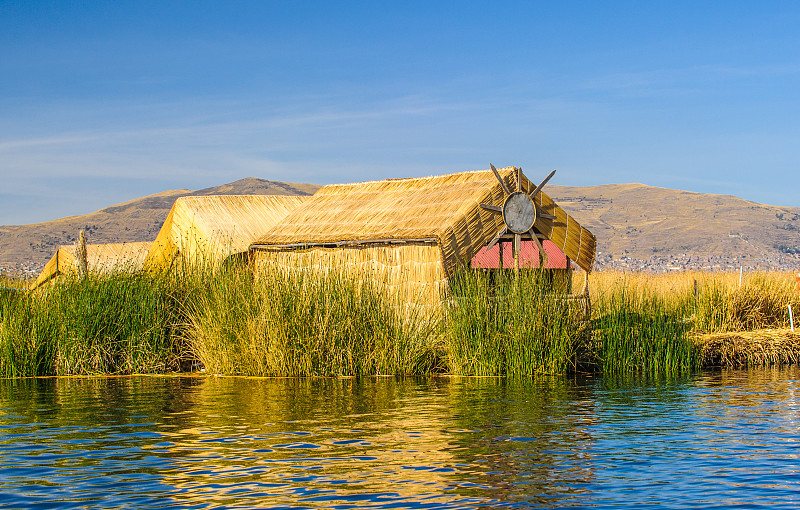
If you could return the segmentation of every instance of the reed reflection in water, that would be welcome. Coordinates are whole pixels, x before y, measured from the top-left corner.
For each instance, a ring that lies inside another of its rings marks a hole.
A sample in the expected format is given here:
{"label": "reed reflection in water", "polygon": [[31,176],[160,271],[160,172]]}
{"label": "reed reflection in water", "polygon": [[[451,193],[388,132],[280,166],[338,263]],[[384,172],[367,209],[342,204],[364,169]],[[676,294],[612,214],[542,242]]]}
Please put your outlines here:
{"label": "reed reflection in water", "polygon": [[0,494],[0,508],[75,507],[100,508],[139,507],[427,508],[552,507],[731,506],[746,504],[791,508],[798,506],[798,436],[797,369],[709,372],[680,379],[625,378],[545,379],[460,378],[264,379],[196,377],[63,378],[0,381]]}

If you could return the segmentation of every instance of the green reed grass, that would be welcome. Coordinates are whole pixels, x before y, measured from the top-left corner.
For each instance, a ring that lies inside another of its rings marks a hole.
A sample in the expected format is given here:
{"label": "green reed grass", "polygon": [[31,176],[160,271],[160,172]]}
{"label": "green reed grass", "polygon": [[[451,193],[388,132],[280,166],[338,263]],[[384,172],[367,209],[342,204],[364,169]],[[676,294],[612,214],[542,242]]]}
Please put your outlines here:
{"label": "green reed grass", "polygon": [[15,292],[0,293],[0,375],[14,377],[41,375],[49,375],[54,373],[53,361],[56,353],[55,341],[57,334],[54,321],[42,307],[40,302],[27,293]]}
{"label": "green reed grass", "polygon": [[552,282],[548,274],[540,271],[520,271],[519,276],[477,271],[461,270],[451,281],[452,297],[444,326],[449,370],[457,375],[508,375],[559,374],[575,369],[579,342],[584,332],[581,309],[578,304],[565,298],[568,291],[566,283]]}
{"label": "green reed grass", "polygon": [[677,373],[699,368],[699,352],[689,336],[693,324],[686,295],[674,295],[669,300],[648,289],[629,288],[624,283],[594,298],[593,334],[590,349],[595,359],[595,364],[602,372],[613,374],[636,373]]}
{"label": "green reed grass", "polygon": [[623,276],[593,294],[591,322],[583,314],[583,302],[566,299],[569,288],[545,272],[523,270],[519,273],[461,270],[451,280],[450,292],[442,315],[419,314],[386,289],[381,278],[371,275],[346,275],[336,272],[267,270],[254,277],[245,265],[233,263],[220,268],[185,266],[160,274],[130,272],[80,278],[67,276],[35,291],[0,291],[0,376],[10,376],[174,371],[196,364],[212,373],[283,376],[356,376],[378,374],[423,374],[443,372],[459,375],[500,376],[530,376],[536,374],[561,374],[581,370],[620,374],[681,374],[699,366],[699,355],[691,336],[698,331],[737,331],[768,327],[788,327],[788,303],[800,311],[794,280],[766,275],[749,275],[741,287],[710,277],[698,282],[696,293],[691,285],[659,287],[648,280],[627,281]]}
{"label": "green reed grass", "polygon": [[176,324],[180,323],[172,302],[175,298],[172,287],[167,280],[153,278],[143,274],[118,273],[104,276],[92,275],[86,278],[64,276],[54,285],[32,292],[19,293],[2,301],[2,314],[0,318],[0,375],[11,376],[111,373],[152,373],[177,369],[180,356],[180,343],[173,339]]}
{"label": "green reed grass", "polygon": [[247,271],[233,269],[215,272],[197,281],[185,313],[190,320],[187,339],[196,356],[211,373],[280,376],[354,376],[374,374],[422,374],[431,372],[438,364],[433,332],[435,324],[409,313],[382,288],[379,282],[369,278],[358,280],[333,271],[326,274],[303,270],[287,272],[278,269],[261,273],[255,278]]}

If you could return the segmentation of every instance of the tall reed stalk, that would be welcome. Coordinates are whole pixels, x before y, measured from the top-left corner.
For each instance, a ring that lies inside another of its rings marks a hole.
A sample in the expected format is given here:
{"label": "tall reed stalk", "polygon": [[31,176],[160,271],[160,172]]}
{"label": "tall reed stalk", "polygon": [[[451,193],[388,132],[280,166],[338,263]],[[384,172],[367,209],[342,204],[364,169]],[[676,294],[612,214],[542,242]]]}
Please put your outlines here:
{"label": "tall reed stalk", "polygon": [[687,371],[699,367],[699,353],[688,334],[692,327],[691,318],[687,316],[686,296],[675,296],[669,300],[651,290],[626,286],[623,281],[622,285],[596,296],[593,302],[595,315],[591,348],[595,358],[595,363],[602,372],[615,374],[639,372],[654,373],[674,373]]}
{"label": "tall reed stalk", "polygon": [[789,327],[788,305],[791,304],[796,310],[800,302],[800,293],[792,277],[784,274],[752,273],[745,278],[742,285],[726,285],[714,280],[709,280],[699,287],[697,299],[697,326],[700,330],[716,332],[725,331],[746,331],[769,328]]}
{"label": "tall reed stalk", "polygon": [[768,328],[784,328],[789,326],[788,305],[796,309],[800,306],[800,289],[795,273],[775,272],[756,272],[745,274],[741,286],[739,282],[739,272],[713,272],[691,271],[656,275],[644,273],[624,273],[613,271],[595,272],[591,278],[593,296],[608,295],[624,287],[628,291],[636,293],[648,293],[659,297],[661,301],[671,308],[681,309],[690,316],[693,327],[697,330],[711,332],[754,330]]}
{"label": "tall reed stalk", "polygon": [[685,372],[699,366],[699,354],[692,335],[701,331],[719,332],[788,327],[788,303],[800,314],[800,294],[793,275],[766,273],[749,274],[740,287],[737,274],[686,273],[662,276],[606,272],[592,275],[592,319],[584,317],[582,303],[564,298],[569,290],[545,272],[521,270],[518,278],[514,273],[461,270],[452,279],[444,315],[414,311],[376,275],[271,268],[254,277],[244,265],[214,266],[183,265],[164,274],[128,272],[82,278],[67,276],[34,292],[0,291],[0,376],[157,372],[185,369],[189,359],[213,373],[286,376],[355,376],[375,374],[422,374],[445,372],[459,375],[514,376],[567,373],[579,369],[616,374]]}
{"label": "tall reed stalk", "polygon": [[462,269],[451,281],[452,297],[445,325],[449,368],[452,373],[462,375],[523,375],[564,373],[575,368],[579,341],[584,331],[579,304],[566,300],[566,283],[551,282],[548,274],[540,271],[520,271],[519,275],[508,275],[501,272],[487,273]]}
{"label": "tall reed stalk", "polygon": [[171,301],[174,297],[169,281],[140,274],[117,273],[103,276],[90,275],[86,278],[64,277],[56,284],[35,292],[18,293],[2,301],[2,315],[0,319],[0,374],[8,376],[152,372],[161,372],[178,368],[180,343],[173,340],[173,332],[178,321]]}
{"label": "tall reed stalk", "polygon": [[370,278],[356,279],[334,271],[325,274],[306,270],[286,271],[276,268],[261,273],[255,278],[247,271],[234,269],[209,273],[197,285],[185,312],[190,321],[187,338],[196,356],[208,370],[214,373],[280,376],[354,376],[374,374],[427,374],[438,365],[433,333],[435,324],[409,313],[382,288],[380,282]]}

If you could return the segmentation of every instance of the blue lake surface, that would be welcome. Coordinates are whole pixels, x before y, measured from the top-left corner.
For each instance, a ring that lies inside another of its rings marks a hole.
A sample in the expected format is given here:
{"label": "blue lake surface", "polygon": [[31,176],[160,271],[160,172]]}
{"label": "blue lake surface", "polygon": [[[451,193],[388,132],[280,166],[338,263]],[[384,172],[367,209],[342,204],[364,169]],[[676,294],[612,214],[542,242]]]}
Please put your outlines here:
{"label": "blue lake surface", "polygon": [[709,371],[678,378],[618,377],[553,377],[534,379],[458,378],[270,379],[203,377],[121,377],[0,380],[0,508],[423,508],[428,509],[515,508],[800,508],[800,370],[794,368]]}

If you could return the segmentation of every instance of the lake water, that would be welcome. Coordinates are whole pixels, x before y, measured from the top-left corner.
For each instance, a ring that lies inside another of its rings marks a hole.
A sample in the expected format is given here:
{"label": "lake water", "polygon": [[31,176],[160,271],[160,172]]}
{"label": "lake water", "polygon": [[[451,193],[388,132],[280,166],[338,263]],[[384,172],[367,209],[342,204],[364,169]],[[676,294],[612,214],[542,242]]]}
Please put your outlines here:
{"label": "lake water", "polygon": [[0,380],[0,508],[426,508],[688,508],[800,508],[800,370],[790,368],[705,372],[681,378],[560,377],[512,380],[490,378],[260,379],[207,377],[145,377]]}

